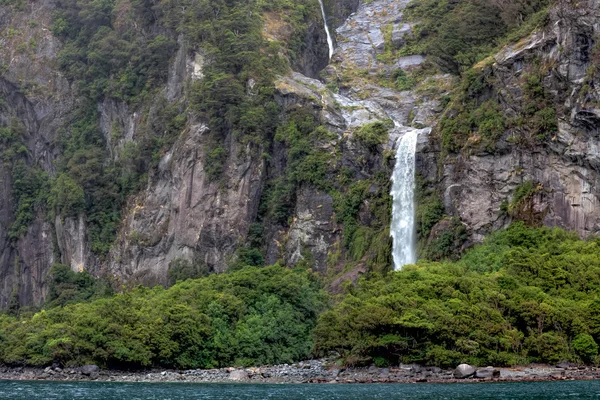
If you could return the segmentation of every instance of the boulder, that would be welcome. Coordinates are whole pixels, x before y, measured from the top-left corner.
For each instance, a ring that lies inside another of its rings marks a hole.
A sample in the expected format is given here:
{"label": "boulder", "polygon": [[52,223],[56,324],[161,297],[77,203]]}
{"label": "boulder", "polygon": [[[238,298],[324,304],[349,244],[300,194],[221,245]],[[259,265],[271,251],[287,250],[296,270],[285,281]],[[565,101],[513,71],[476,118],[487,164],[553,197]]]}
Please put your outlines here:
{"label": "boulder", "polygon": [[492,367],[488,367],[481,369],[477,369],[476,373],[475,374],[475,378],[483,379],[492,378],[499,378],[500,376],[500,370],[496,369]]}
{"label": "boulder", "polygon": [[405,37],[411,30],[411,26],[408,24],[404,24],[402,25],[396,26],[393,28],[391,40],[392,40],[392,44],[396,47],[400,47],[405,44]]}
{"label": "boulder", "polygon": [[100,369],[97,365],[91,364],[87,364],[89,365],[84,365],[80,370],[81,374],[88,376],[93,379],[97,378],[99,375]]}
{"label": "boulder", "polygon": [[390,373],[389,368],[384,368],[380,371],[378,379],[389,379]]}
{"label": "boulder", "polygon": [[577,365],[576,364],[564,361],[559,363],[556,366],[556,368],[568,369],[577,367]]}
{"label": "boulder", "polygon": [[230,371],[229,378],[230,380],[235,381],[244,381],[249,379],[249,377],[248,373],[244,370],[235,370],[231,372]]}
{"label": "boulder", "polygon": [[454,377],[458,379],[462,379],[474,376],[477,370],[476,368],[468,364],[459,364],[454,371]]}

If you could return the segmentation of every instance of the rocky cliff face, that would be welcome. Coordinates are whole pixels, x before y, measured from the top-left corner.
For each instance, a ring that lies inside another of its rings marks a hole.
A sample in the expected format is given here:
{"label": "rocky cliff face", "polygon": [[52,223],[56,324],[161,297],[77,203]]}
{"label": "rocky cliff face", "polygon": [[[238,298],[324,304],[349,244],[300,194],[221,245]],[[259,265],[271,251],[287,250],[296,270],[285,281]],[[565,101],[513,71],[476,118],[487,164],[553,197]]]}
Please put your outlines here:
{"label": "rocky cliff face", "polygon": [[[595,68],[600,62],[596,42],[600,5],[592,0],[576,3],[561,0],[551,10],[549,27],[503,50],[478,68],[487,79],[488,90],[478,94],[482,102],[494,95],[508,119],[520,114],[524,105],[523,82],[534,67],[542,76],[541,83],[557,113],[557,131],[543,142],[526,143],[513,138],[520,135],[518,128],[507,128],[491,151],[473,145],[469,151],[449,152],[443,149],[440,130],[436,128],[444,109],[439,99],[450,92],[455,78],[445,75],[432,75],[407,90],[394,84],[400,70],[417,70],[426,60],[420,56],[398,57],[396,51],[404,42],[403,36],[412,28],[401,16],[409,0],[341,1],[324,2],[335,32],[336,51],[330,63],[321,21],[313,21],[306,31],[302,52],[293,56],[294,71],[277,79],[275,97],[282,109],[282,120],[300,110],[312,115],[333,134],[314,143],[320,154],[329,155],[327,179],[335,184],[327,188],[304,182],[294,190],[294,204],[287,221],[275,220],[261,210],[266,191],[282,174],[290,160],[284,145],[274,141],[253,145],[243,144],[231,134],[225,140],[224,173],[219,181],[208,180],[206,152],[210,139],[207,121],[191,114],[172,147],[162,154],[156,168],[150,170],[147,186],[127,200],[116,241],[106,256],[100,257],[92,252],[85,214],[52,218],[37,212],[25,233],[15,240],[7,234],[14,221],[13,183],[8,166],[0,164],[0,308],[16,304],[41,304],[46,292],[45,276],[54,261],[70,265],[74,271],[87,270],[98,276],[108,276],[118,281],[147,284],[166,283],[169,265],[178,259],[201,264],[214,272],[222,272],[235,260],[238,249],[246,245],[252,225],[259,221],[263,230],[261,247],[266,263],[283,262],[291,266],[305,261],[319,272],[351,276],[374,265],[389,265],[389,233],[383,225],[388,215],[385,184],[391,173],[394,143],[407,129],[420,129],[418,171],[430,189],[442,197],[446,215],[460,218],[472,242],[480,241],[484,235],[508,224],[517,214],[503,211],[514,199],[514,194],[526,181],[535,184],[522,211],[536,222],[573,229],[586,236],[600,231],[598,126],[600,122],[598,80]],[[0,5],[1,61],[0,91],[3,100],[0,110],[0,125],[8,125],[16,118],[25,128],[26,162],[54,176],[58,154],[56,138],[77,101],[75,88],[57,68],[57,54],[63,44],[50,31],[55,4],[51,1],[29,2],[19,7]],[[133,106],[110,98],[98,104],[100,130],[104,133],[109,158],[116,161],[127,142],[136,142],[147,125],[141,109],[152,105]],[[203,80],[203,67],[208,61],[203,50],[189,47],[181,35],[162,91],[169,104],[186,104],[192,83]],[[347,221],[340,216],[340,205],[354,187],[361,187],[361,196],[351,220],[372,240],[383,242],[381,255],[369,253],[371,246],[348,245]],[[292,31],[280,14],[264,14],[264,35],[267,40],[285,40]],[[388,140],[370,147],[359,132],[361,127],[391,121]],[[253,91],[251,79],[246,90]],[[121,134],[111,134],[117,126]]]}
{"label": "rocky cliff face", "polygon": [[[440,156],[440,143],[434,140],[424,151],[420,171],[439,187],[447,213],[459,217],[468,228],[473,241],[481,241],[485,235],[506,225],[512,220],[523,218],[530,223],[557,226],[576,231],[582,236],[597,235],[600,230],[598,129],[599,125],[598,94],[598,66],[597,25],[600,9],[598,3],[592,1],[575,3],[568,1],[559,1],[551,10],[547,27],[514,45],[508,46],[480,66],[481,74],[487,77],[487,89],[478,95],[481,103],[492,97],[498,99],[502,113],[508,119],[521,115],[528,104],[528,85],[534,75],[539,75],[539,90],[545,93],[546,99],[535,99],[534,103],[548,102],[550,109],[555,111],[555,124],[550,135],[530,140],[523,127],[510,123],[491,151],[475,147],[463,152]],[[536,188],[530,191],[527,200],[518,205],[526,215],[515,216],[506,213],[506,205],[514,201],[515,192],[530,181]],[[470,137],[473,143],[482,138]]]}
{"label": "rocky cliff face", "polygon": [[[16,120],[23,128],[23,141],[27,149],[24,157],[28,165],[38,165],[51,174],[54,170],[53,161],[56,156],[54,145],[57,130],[74,101],[69,82],[53,67],[60,44],[48,29],[51,24],[51,15],[55,4],[51,1],[25,3],[20,7],[0,6],[0,43],[3,49],[0,58],[2,69],[0,80],[0,97],[2,101],[0,108],[0,125],[5,126]],[[54,229],[43,215],[36,214],[25,234],[15,241],[8,236],[9,229],[14,220],[13,181],[10,170],[11,162],[5,161],[0,173],[3,188],[0,194],[0,207],[2,216],[0,222],[0,308],[22,304],[37,304],[44,297],[46,289],[45,278],[48,270],[55,261],[53,242]]]}

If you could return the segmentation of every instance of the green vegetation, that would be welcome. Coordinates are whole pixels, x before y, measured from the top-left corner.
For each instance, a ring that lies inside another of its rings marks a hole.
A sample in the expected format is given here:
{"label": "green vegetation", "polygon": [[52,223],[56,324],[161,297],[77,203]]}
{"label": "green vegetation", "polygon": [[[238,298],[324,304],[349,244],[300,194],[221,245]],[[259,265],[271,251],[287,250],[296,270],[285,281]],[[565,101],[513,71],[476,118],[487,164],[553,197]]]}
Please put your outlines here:
{"label": "green vegetation", "polygon": [[170,268],[179,273],[178,282],[168,289],[139,287],[113,296],[104,282],[91,278],[86,272],[75,273],[62,264],[53,266],[50,281],[50,297],[45,309],[33,315],[22,314],[20,318],[0,316],[0,362],[10,365],[79,365],[91,362],[114,368],[140,368],[154,366],[184,368],[206,368],[235,365],[255,365],[294,361],[336,352],[347,365],[393,365],[399,362],[452,366],[464,362],[480,365],[510,365],[538,362],[553,363],[564,360],[586,363],[598,363],[600,325],[600,239],[580,240],[577,235],[555,228],[531,228],[517,222],[507,229],[491,235],[484,243],[472,249],[459,261],[438,263],[424,262],[385,274],[371,272],[354,285],[344,285],[345,291],[331,308],[326,309],[327,299],[315,275],[303,268],[289,269],[280,266],[262,267],[241,267],[228,273],[193,279],[183,275],[204,275],[198,263],[177,261]]}
{"label": "green vegetation", "polygon": [[408,74],[402,69],[396,69],[393,74],[396,89],[403,91],[406,90],[410,90],[414,88],[416,84],[415,78]]}
{"label": "green vegetation", "polygon": [[523,97],[522,112],[515,122],[518,127],[527,134],[514,139],[525,144],[529,144],[550,139],[558,130],[558,121],[556,113],[556,107],[553,103],[552,96],[547,89],[542,86],[542,81],[548,69],[541,66],[538,61],[529,72],[523,75]]}
{"label": "green vegetation", "polygon": [[489,237],[484,244],[472,249],[461,261],[454,263],[424,263],[382,276],[361,280],[356,287],[350,286],[344,299],[332,309],[322,315],[314,332],[317,354],[337,351],[348,364],[366,364],[378,359],[392,365],[400,361],[450,366],[463,362],[479,365],[511,365],[532,362],[554,362],[565,360],[580,362],[597,362],[600,327],[596,312],[600,309],[600,240],[581,241],[573,234],[557,229],[534,229],[518,223]]}
{"label": "green vegetation", "polygon": [[95,278],[86,271],[77,273],[72,271],[70,267],[62,264],[54,264],[51,268],[47,276],[48,288],[48,295],[45,306],[49,308],[87,301],[102,297],[106,297],[112,295],[112,289],[109,283]]}
{"label": "green vegetation", "polygon": [[[217,180],[221,178],[228,156],[227,138],[232,138],[248,146],[253,152],[272,139],[279,123],[280,110],[275,101],[273,80],[276,74],[285,72],[290,67],[284,53],[293,60],[304,44],[301,39],[307,27],[307,22],[318,9],[311,1],[296,2],[284,1],[268,2],[216,1],[211,0],[174,2],[167,0],[158,2],[107,0],[61,0],[57,4],[52,30],[65,44],[59,55],[59,66],[68,78],[76,84],[81,99],[59,137],[61,156],[57,164],[59,175],[51,181],[50,200],[51,216],[69,217],[82,213],[86,216],[92,251],[101,256],[105,255],[111,247],[121,219],[121,211],[128,197],[144,187],[149,173],[184,130],[189,113],[208,123],[210,139],[205,149],[206,172],[209,179]],[[162,95],[161,88],[166,81],[169,62],[175,54],[179,34],[188,47],[197,51],[204,59],[203,78],[186,88],[186,97],[170,104]],[[122,135],[122,128],[116,121],[110,134],[110,146],[100,129],[98,103],[108,99],[119,101],[138,111],[141,117],[134,141],[116,146]],[[289,43],[267,41],[263,36],[263,12],[278,10],[293,30]]]}
{"label": "green vegetation", "polygon": [[388,137],[388,132],[394,125],[392,120],[382,121],[384,122],[379,121],[363,125],[354,133],[354,138],[357,140],[370,150],[375,150],[380,145],[386,141]]}
{"label": "green vegetation", "polygon": [[[274,266],[263,268],[249,267],[236,272],[181,282],[166,290],[161,287],[149,288],[138,287],[132,291],[105,298],[43,310],[28,318],[17,319],[0,315],[0,362],[10,365],[48,365],[56,362],[62,365],[79,365],[92,362],[106,367],[121,368],[137,368],[155,366],[183,368],[207,368],[235,365],[257,365],[289,362],[309,357],[312,346],[310,333],[324,304],[324,296],[314,275],[308,272]],[[90,290],[92,286],[86,275],[74,274],[59,266],[54,269],[55,290],[67,285],[85,288],[80,294]],[[54,301],[64,298],[61,294]]]}
{"label": "green vegetation", "polygon": [[[389,231],[392,202],[390,194],[390,181],[387,175],[382,171],[372,179],[359,180],[350,184],[346,190],[333,193],[336,221],[343,224],[343,246],[347,251],[347,263],[352,263],[362,261],[372,271],[382,272],[389,271],[392,265],[391,254],[392,243]],[[358,214],[362,211],[367,211],[374,217],[368,224],[362,223]]]}
{"label": "green vegetation", "polygon": [[46,208],[48,175],[35,165],[29,165],[27,149],[24,142],[24,137],[26,129],[18,120],[13,119],[8,127],[0,127],[0,159],[5,169],[9,172],[12,183],[12,189],[14,221],[8,229],[8,235],[13,240],[20,238],[26,233],[37,212],[42,212]]}
{"label": "green vegetation", "polygon": [[[557,118],[551,95],[541,85],[547,68],[535,63],[534,67],[523,76],[523,101],[516,117],[506,118],[503,112],[504,107],[495,87],[495,76],[485,65],[493,60],[490,56],[502,46],[510,42],[515,42],[531,33],[535,29],[545,25],[551,0],[522,1],[518,0],[505,1],[469,0],[450,1],[446,0],[421,0],[410,2],[405,15],[417,24],[401,50],[403,54],[426,54],[442,71],[460,75],[462,79],[438,127],[438,132],[444,153],[456,153],[461,151],[484,150],[491,153],[495,152],[497,142],[509,131],[514,134],[506,140],[529,146],[548,139],[557,131]],[[409,85],[405,77],[399,77],[398,86]]]}
{"label": "green vegetation", "polygon": [[549,0],[520,1],[516,0],[503,1],[493,0],[461,0],[457,1],[439,0],[414,0],[407,8],[405,14],[411,20],[417,22],[412,34],[408,39],[407,44],[401,51],[406,54],[416,54],[423,53],[431,57],[443,71],[457,74],[469,68],[492,53],[498,46],[510,41],[515,41],[525,36],[534,29],[544,24],[548,11]]}
{"label": "green vegetation", "polygon": [[336,156],[320,147],[322,143],[332,138],[331,133],[319,125],[314,116],[307,114],[303,109],[290,114],[287,120],[278,127],[274,138],[276,144],[285,156],[285,168],[282,174],[274,177],[268,183],[261,204],[262,208],[261,213],[264,217],[284,226],[288,224],[288,220],[291,216],[296,203],[296,190],[303,184],[308,184],[318,189],[327,191],[333,188],[331,180],[326,178],[336,167]]}
{"label": "green vegetation", "polygon": [[425,181],[421,175],[417,174],[415,178],[415,201],[416,209],[415,216],[417,235],[417,239],[421,242],[429,238],[432,228],[444,217],[444,206],[440,196],[436,191],[430,188],[432,185]]}
{"label": "green vegetation", "polygon": [[553,97],[542,84],[543,79],[549,69],[536,60],[521,78],[522,97],[519,107],[512,106],[517,115],[509,119],[504,116],[494,79],[489,70],[470,69],[464,73],[460,84],[456,91],[439,124],[439,132],[443,150],[448,153],[454,153],[474,148],[484,149],[492,154],[495,150],[498,141],[508,130],[513,134],[506,138],[507,142],[517,144],[523,147],[529,147],[548,141],[558,131],[558,120]]}
{"label": "green vegetation", "polygon": [[422,250],[422,257],[428,260],[438,261],[441,260],[458,260],[462,252],[462,247],[469,237],[468,231],[458,217],[446,218],[441,221],[439,230],[435,232],[429,237]]}
{"label": "green vegetation", "polygon": [[534,202],[534,196],[539,193],[543,193],[543,186],[532,181],[526,181],[516,187],[512,201],[508,202],[506,201],[502,203],[500,211],[501,215],[507,215],[512,217],[516,221],[522,221],[529,226],[540,226],[546,214],[545,211],[536,210]]}
{"label": "green vegetation", "polygon": [[173,260],[169,263],[168,276],[169,285],[173,285],[180,281],[184,281],[188,279],[193,279],[203,277],[209,275],[209,270],[205,263],[197,259],[193,260],[189,260],[178,258]]}
{"label": "green vegetation", "polygon": [[415,217],[417,236],[417,251],[420,259],[432,261],[451,260],[457,261],[464,251],[464,245],[469,236],[466,228],[458,217],[449,217],[444,213],[445,209],[440,195],[431,182],[424,180],[422,176],[416,175],[415,198],[416,210]]}
{"label": "green vegetation", "polygon": [[[441,136],[442,148],[447,152],[457,152],[463,149],[476,146],[481,146],[489,152],[493,152],[497,141],[505,132],[507,123],[499,106],[498,100],[493,90],[493,82],[491,77],[471,69],[465,73],[452,101],[446,111],[440,123],[439,131]],[[484,102],[480,99],[492,97]]]}

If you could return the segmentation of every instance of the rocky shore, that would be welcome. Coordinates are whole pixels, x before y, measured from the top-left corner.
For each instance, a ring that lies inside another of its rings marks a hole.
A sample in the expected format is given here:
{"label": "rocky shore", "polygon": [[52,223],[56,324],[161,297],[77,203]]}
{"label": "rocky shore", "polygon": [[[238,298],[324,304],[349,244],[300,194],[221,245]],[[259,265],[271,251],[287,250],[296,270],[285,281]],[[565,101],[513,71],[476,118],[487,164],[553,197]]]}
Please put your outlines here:
{"label": "rocky shore", "polygon": [[118,382],[176,382],[199,383],[385,383],[416,383],[420,382],[439,383],[476,382],[542,381],[557,380],[585,380],[600,379],[600,368],[579,366],[565,362],[554,366],[544,365],[534,365],[510,368],[496,368],[492,367],[478,368],[463,364],[454,369],[445,369],[415,365],[403,365],[387,368],[379,368],[374,366],[361,368],[341,368],[326,360],[312,360],[293,364],[247,368],[227,368],[204,370],[155,370],[131,372],[112,370],[102,370],[95,365],[73,368],[48,367],[44,369],[38,368],[0,368],[0,380],[35,380],[80,381],[92,380]]}

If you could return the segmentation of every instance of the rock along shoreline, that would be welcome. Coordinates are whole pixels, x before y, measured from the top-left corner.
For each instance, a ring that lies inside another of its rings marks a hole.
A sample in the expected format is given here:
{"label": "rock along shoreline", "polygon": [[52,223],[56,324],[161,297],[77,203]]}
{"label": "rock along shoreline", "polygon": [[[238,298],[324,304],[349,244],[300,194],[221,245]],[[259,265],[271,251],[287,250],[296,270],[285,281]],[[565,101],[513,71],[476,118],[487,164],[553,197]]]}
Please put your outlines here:
{"label": "rock along shoreline", "polygon": [[274,383],[278,384],[321,383],[421,383],[512,382],[566,380],[600,380],[600,368],[563,363],[554,366],[546,365],[534,365],[510,368],[496,368],[492,367],[478,368],[462,365],[455,369],[445,369],[415,365],[403,365],[387,368],[369,367],[353,368],[343,368],[333,365],[327,360],[311,360],[292,364],[246,368],[226,368],[203,370],[154,370],[132,372],[112,370],[102,370],[93,364],[77,368],[48,367],[44,368],[18,368],[0,367],[0,380],[96,381],[115,382],[161,382],[206,383]]}

